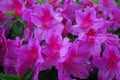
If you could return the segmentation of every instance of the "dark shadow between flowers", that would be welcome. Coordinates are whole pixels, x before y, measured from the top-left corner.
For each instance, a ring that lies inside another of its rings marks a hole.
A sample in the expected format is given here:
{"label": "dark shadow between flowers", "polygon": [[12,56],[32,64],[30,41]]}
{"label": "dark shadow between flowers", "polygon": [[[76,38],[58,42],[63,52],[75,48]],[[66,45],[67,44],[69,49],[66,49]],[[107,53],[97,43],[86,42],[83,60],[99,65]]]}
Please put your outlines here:
{"label": "dark shadow between flowers", "polygon": [[38,76],[39,80],[58,80],[58,72],[57,74],[58,71],[54,68],[56,67],[52,67],[52,68],[45,70],[44,70],[39,73],[39,78]]}

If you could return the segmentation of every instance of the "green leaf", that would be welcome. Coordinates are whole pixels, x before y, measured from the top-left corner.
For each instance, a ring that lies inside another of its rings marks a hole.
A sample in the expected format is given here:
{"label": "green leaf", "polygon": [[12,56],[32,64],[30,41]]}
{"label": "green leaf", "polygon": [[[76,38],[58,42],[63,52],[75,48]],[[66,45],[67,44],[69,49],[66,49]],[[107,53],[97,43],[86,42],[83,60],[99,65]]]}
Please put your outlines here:
{"label": "green leaf", "polygon": [[32,76],[32,72],[34,71],[31,70],[29,70],[25,73],[24,78],[23,80],[30,80],[31,76]]}
{"label": "green leaf", "polygon": [[23,38],[24,30],[24,24],[19,22],[17,22],[13,24],[11,28],[10,32],[8,36],[8,38],[12,39],[16,39],[17,35],[18,36],[21,38]]}
{"label": "green leaf", "polygon": [[18,17],[16,20],[21,23],[23,23],[24,22],[21,17]]}
{"label": "green leaf", "polygon": [[99,2],[99,0],[91,0],[96,4],[100,3]]}
{"label": "green leaf", "polygon": [[20,74],[17,74],[17,78],[20,80]]}
{"label": "green leaf", "polygon": [[39,0],[37,1],[41,4],[44,4],[46,2],[43,0]]}
{"label": "green leaf", "polygon": [[74,42],[75,39],[79,37],[70,33],[68,33],[67,36],[69,38],[69,42]]}
{"label": "green leaf", "polygon": [[50,2],[54,1],[52,0],[48,1]]}
{"label": "green leaf", "polygon": [[118,4],[120,4],[120,0],[113,0]]}
{"label": "green leaf", "polygon": [[120,39],[120,28],[116,29],[118,30],[108,29],[108,33],[111,33],[117,35]]}
{"label": "green leaf", "polygon": [[8,11],[7,13],[6,11],[6,16],[13,16],[15,13],[15,11],[11,12],[12,11]]}
{"label": "green leaf", "polygon": [[19,80],[21,79],[17,76],[10,74],[6,74],[0,73],[0,79],[3,80]]}
{"label": "green leaf", "polygon": [[75,1],[78,5],[80,2],[79,0],[75,0]]}

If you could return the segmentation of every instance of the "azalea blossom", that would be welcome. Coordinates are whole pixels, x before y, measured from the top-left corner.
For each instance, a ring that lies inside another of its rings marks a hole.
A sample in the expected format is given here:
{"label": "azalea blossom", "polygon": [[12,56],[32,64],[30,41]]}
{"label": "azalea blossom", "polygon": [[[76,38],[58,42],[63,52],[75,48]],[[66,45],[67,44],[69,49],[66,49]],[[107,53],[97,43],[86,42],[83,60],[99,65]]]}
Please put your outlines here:
{"label": "azalea blossom", "polygon": [[0,63],[3,63],[4,62],[4,58],[7,52],[7,46],[6,39],[4,35],[4,30],[1,30],[0,28]]}
{"label": "azalea blossom", "polygon": [[17,49],[20,48],[21,44],[21,40],[20,42],[19,38],[16,38],[16,40],[9,40],[5,41],[7,42],[7,54],[5,56],[4,63],[5,73],[9,74],[13,74],[17,75],[17,71],[16,68],[18,64],[18,56]]}
{"label": "azalea blossom", "polygon": [[[119,80],[120,72],[119,73],[120,66],[119,68],[120,62],[120,58],[119,51],[116,47],[112,46],[106,46],[104,52],[103,53],[103,57],[98,57],[94,56],[95,59],[96,57],[95,65],[99,68],[98,75],[98,79],[101,80],[110,80],[115,79]],[[98,62],[100,63],[96,63],[96,61]]]}
{"label": "azalea blossom", "polygon": [[45,60],[44,66],[45,64],[44,68],[49,68],[50,66],[54,66],[57,62],[62,60],[62,56],[63,58],[66,54],[70,45],[70,43],[69,43],[67,38],[64,38],[62,41],[62,36],[58,34],[55,35],[56,34],[50,35],[47,40],[47,45],[44,47],[43,47],[42,51],[44,56],[43,57]]}
{"label": "azalea blossom", "polygon": [[[89,60],[90,55],[88,50],[82,46],[78,46],[78,45],[79,44],[75,43],[71,45],[69,49],[69,51],[66,55],[64,58],[63,56],[64,60],[59,62],[56,64],[56,68],[58,69],[58,76],[59,80],[64,80],[62,79],[67,80],[71,80],[73,79],[69,77],[72,75],[75,77],[78,77],[82,79],[84,79],[88,77],[89,73],[90,69],[91,71]],[[89,68],[88,66],[89,64]]]}
{"label": "azalea blossom", "polygon": [[11,12],[14,13],[14,17],[17,17],[22,15],[22,11],[23,5],[19,0],[1,0],[0,3],[0,9],[5,15],[7,12]]}
{"label": "azalea blossom", "polygon": [[105,23],[106,22],[102,19],[97,19],[96,14],[96,12],[94,8],[89,8],[91,9],[88,8],[83,11],[80,10],[76,11],[76,20],[77,24],[73,26],[72,25],[71,31],[73,34],[78,35],[79,33],[83,33],[90,29],[91,28],[95,29],[96,30],[100,29],[101,27],[102,29]]}
{"label": "azalea blossom", "polygon": [[41,49],[39,44],[37,40],[38,39],[33,39],[35,40],[30,40],[28,44],[26,45],[22,45],[18,50],[17,48],[18,54],[18,59],[19,63],[18,61],[19,65],[18,63],[16,70],[17,69],[18,72],[22,75],[24,75],[27,70],[34,67],[35,63],[39,61],[41,61],[38,63],[43,63],[43,59],[41,53]]}
{"label": "azalea blossom", "polygon": [[[49,74],[50,72],[50,76],[54,80],[54,79],[63,80],[87,80],[91,79],[100,80],[120,80],[120,31],[119,33],[120,27],[120,14],[119,5],[116,0],[0,0],[0,73],[6,73],[10,77],[15,77],[21,80],[27,79],[34,80],[44,80],[43,78],[47,76],[49,80]],[[0,75],[0,79],[8,78],[2,74],[3,76]],[[53,74],[55,74],[53,78],[51,75]],[[20,75],[19,78],[18,73]]]}

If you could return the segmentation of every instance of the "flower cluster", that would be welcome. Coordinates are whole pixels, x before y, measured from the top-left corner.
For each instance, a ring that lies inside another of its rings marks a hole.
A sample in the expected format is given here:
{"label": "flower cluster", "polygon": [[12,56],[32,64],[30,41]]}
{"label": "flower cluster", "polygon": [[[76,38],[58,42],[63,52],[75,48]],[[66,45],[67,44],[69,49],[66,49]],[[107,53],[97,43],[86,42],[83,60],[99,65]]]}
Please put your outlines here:
{"label": "flower cluster", "polygon": [[120,41],[119,36],[113,33],[120,28],[120,11],[119,7],[114,0],[100,0],[96,3],[93,2],[93,0],[42,0],[4,0],[0,0],[0,63],[4,68],[4,72],[7,74],[12,74],[16,75],[19,73],[22,80],[25,73],[29,69],[33,70],[33,80],[38,80],[38,76],[40,71],[46,70],[52,67],[56,68],[58,72],[58,80],[76,80],[77,78],[82,79],[87,79],[90,75],[92,71],[96,68],[98,69],[98,80],[120,80]]}

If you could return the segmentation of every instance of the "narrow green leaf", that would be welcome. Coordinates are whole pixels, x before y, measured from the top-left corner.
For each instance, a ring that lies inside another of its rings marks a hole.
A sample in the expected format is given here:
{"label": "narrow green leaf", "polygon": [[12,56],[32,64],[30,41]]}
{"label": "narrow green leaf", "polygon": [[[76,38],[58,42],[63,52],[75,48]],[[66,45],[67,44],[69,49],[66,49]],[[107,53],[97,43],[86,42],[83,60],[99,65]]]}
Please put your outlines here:
{"label": "narrow green leaf", "polygon": [[37,1],[41,4],[44,4],[46,2],[43,0],[39,0]]}
{"label": "narrow green leaf", "polygon": [[17,74],[17,78],[20,80],[20,74]]}
{"label": "narrow green leaf", "polygon": [[18,17],[16,20],[21,23],[23,23],[24,22],[21,17]]}
{"label": "narrow green leaf", "polygon": [[0,73],[0,79],[3,80],[20,80],[18,77],[10,74],[4,74]]}
{"label": "narrow green leaf", "polygon": [[91,0],[96,4],[100,3],[99,2],[99,0]]}
{"label": "narrow green leaf", "polygon": [[120,4],[120,0],[113,0],[118,4]]}
{"label": "narrow green leaf", "polygon": [[75,0],[75,1],[78,5],[80,2],[79,0]]}
{"label": "narrow green leaf", "polygon": [[33,70],[32,72],[32,70],[28,70],[25,74],[24,76],[24,80],[29,80],[32,75]]}
{"label": "narrow green leaf", "polygon": [[11,12],[12,11],[8,11],[7,13],[6,11],[6,16],[13,16],[15,13],[15,11]]}
{"label": "narrow green leaf", "polygon": [[22,23],[18,22],[17,22],[13,24],[11,28],[10,32],[8,36],[8,38],[12,39],[16,39],[17,35],[18,36],[21,38],[23,38],[24,30],[24,25]]}

